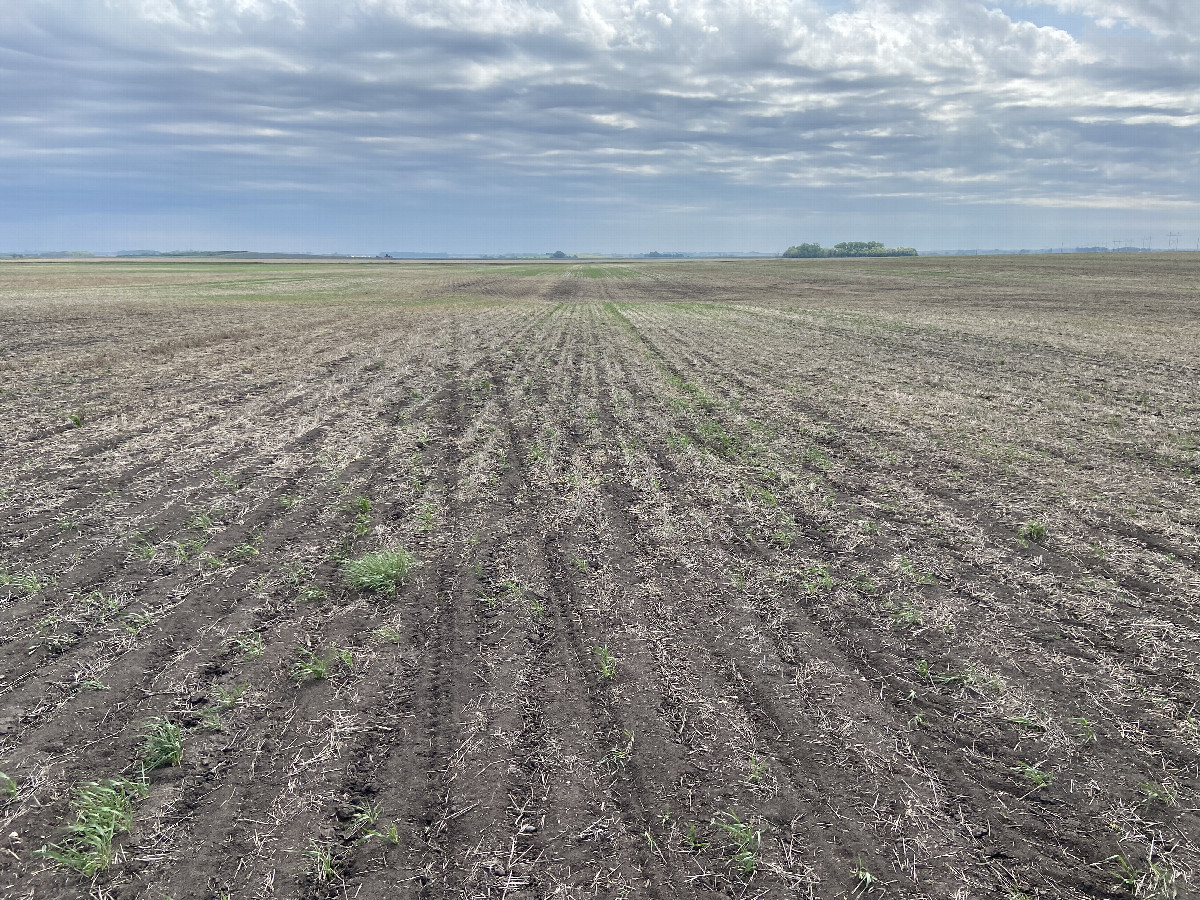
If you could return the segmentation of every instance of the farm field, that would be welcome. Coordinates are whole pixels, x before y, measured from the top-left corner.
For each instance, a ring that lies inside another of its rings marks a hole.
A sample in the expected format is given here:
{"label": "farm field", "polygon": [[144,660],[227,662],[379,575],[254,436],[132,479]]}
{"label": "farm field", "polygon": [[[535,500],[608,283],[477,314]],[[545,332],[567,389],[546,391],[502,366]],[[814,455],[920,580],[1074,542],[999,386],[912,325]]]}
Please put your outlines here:
{"label": "farm field", "polygon": [[1200,254],[531,264],[429,263],[8,262],[0,265],[0,893],[5,898],[715,898],[1181,898],[1200,896]]}

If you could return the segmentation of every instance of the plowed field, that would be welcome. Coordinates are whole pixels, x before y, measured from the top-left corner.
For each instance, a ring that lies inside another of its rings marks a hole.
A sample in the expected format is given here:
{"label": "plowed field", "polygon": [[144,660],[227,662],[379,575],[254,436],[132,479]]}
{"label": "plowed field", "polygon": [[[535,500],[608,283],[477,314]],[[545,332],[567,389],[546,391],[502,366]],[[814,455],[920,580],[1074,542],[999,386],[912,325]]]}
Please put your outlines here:
{"label": "plowed field", "polygon": [[[1200,258],[1192,254],[1128,256],[531,265],[433,264],[13,263],[0,266],[0,872],[3,898],[720,898],[985,898],[1198,897],[1200,888]],[[404,550],[413,564],[362,588],[347,577],[368,553]]]}

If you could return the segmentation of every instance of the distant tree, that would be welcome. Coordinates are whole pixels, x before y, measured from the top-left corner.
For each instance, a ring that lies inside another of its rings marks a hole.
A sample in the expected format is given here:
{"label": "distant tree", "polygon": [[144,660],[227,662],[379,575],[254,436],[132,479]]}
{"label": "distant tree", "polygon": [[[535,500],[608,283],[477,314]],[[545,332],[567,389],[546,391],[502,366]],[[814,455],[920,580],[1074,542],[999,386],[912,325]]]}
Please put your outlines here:
{"label": "distant tree", "polygon": [[790,247],[784,252],[783,256],[787,258],[817,258],[829,255],[829,251],[824,250],[819,243],[803,243],[803,244]]}
{"label": "distant tree", "polygon": [[823,248],[819,243],[806,243],[790,247],[782,255],[787,258],[871,257],[918,256],[917,251],[913,248],[887,248],[883,243],[876,241],[854,241],[852,242],[840,242],[832,248]]}
{"label": "distant tree", "polygon": [[886,249],[881,242],[873,241],[855,241],[853,242],[842,242],[835,245],[834,248],[835,255],[844,256],[866,256]]}
{"label": "distant tree", "polygon": [[563,259],[567,258],[567,254],[563,250],[558,250],[552,253],[550,258],[557,259]]}

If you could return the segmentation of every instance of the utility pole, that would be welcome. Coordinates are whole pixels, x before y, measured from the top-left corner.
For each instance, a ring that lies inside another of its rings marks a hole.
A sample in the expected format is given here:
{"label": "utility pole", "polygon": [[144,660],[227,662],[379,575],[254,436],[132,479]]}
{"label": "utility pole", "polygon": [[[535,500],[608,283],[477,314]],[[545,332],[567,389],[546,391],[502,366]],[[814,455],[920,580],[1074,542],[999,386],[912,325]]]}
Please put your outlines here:
{"label": "utility pole", "polygon": [[1173,251],[1179,251],[1179,239],[1182,233],[1174,232],[1168,232],[1168,250]]}

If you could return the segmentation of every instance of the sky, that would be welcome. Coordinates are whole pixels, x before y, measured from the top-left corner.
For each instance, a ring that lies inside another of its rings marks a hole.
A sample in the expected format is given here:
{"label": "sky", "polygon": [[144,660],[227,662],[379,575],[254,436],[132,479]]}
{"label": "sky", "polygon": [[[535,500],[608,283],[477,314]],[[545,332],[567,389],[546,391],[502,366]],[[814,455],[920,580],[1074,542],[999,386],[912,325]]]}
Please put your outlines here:
{"label": "sky", "polygon": [[924,249],[1076,247],[1123,241],[1166,248],[1170,231],[1193,250],[1200,239],[1200,3],[1195,0],[258,0],[4,0],[0,26],[0,252],[237,249],[323,253],[780,251],[794,243],[869,240]]}

